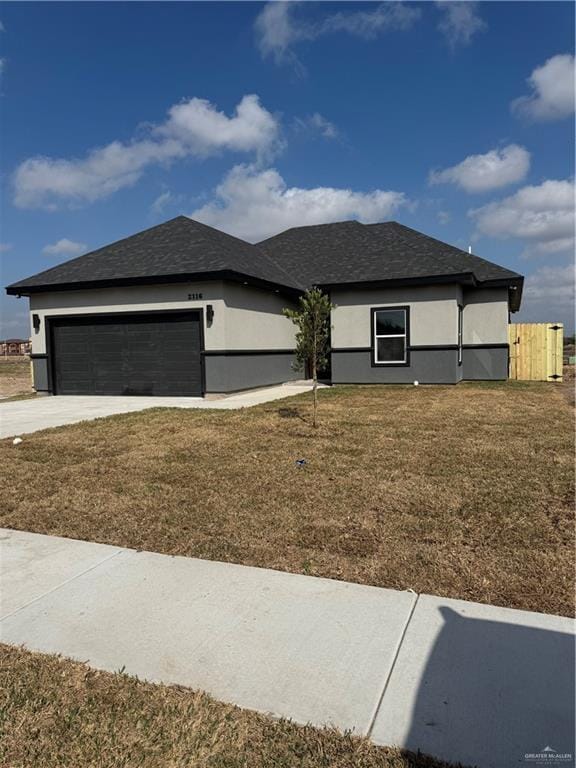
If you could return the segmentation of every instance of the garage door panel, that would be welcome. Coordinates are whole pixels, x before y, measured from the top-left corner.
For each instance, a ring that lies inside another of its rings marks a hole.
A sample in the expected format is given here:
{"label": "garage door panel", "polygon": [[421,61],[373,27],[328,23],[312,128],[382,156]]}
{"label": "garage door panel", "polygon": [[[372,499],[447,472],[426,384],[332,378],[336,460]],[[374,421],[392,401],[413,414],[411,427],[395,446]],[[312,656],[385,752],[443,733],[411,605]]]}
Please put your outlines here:
{"label": "garage door panel", "polygon": [[97,357],[98,360],[116,365],[123,351],[123,344],[116,344],[107,345],[101,342],[91,344],[88,355],[91,358]]}
{"label": "garage door panel", "polygon": [[111,316],[75,318],[60,318],[52,321],[52,360],[56,394],[147,395],[177,395],[199,396],[202,392],[200,314],[190,312],[180,314],[159,314],[153,318],[149,316]]}

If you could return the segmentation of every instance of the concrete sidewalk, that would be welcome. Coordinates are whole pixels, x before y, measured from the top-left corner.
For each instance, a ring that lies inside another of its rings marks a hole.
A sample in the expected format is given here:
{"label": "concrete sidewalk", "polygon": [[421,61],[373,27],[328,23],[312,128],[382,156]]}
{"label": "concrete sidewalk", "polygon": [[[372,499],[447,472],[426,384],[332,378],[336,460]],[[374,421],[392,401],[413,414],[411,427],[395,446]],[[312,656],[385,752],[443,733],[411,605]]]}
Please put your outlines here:
{"label": "concrete sidewalk", "polygon": [[0,438],[22,435],[45,429],[103,417],[161,407],[197,409],[235,410],[281,399],[309,391],[312,385],[308,383],[290,383],[261,389],[247,391],[218,399],[209,399],[190,397],[70,396],[43,397],[0,403]]}
{"label": "concrete sidewalk", "polygon": [[[124,670],[145,679],[203,689],[222,700],[303,723],[330,724],[370,736],[376,743],[418,749],[446,760],[493,768],[535,764],[524,755],[536,754],[548,746],[560,753],[574,753],[574,627],[570,619],[230,564],[156,554],[91,543],[0,529],[0,640],[39,651],[59,653],[111,671]],[[554,764],[573,765],[568,759]]]}

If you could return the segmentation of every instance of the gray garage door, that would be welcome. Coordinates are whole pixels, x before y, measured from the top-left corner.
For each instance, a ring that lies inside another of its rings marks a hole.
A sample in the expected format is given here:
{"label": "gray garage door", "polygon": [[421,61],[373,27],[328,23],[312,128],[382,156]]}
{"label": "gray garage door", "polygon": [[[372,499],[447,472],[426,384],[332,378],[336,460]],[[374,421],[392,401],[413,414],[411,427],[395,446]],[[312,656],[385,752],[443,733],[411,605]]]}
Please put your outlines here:
{"label": "gray garage door", "polygon": [[152,313],[140,315],[112,315],[55,319],[51,321],[52,371],[55,394],[198,396],[202,394],[200,314],[196,312],[179,313]]}

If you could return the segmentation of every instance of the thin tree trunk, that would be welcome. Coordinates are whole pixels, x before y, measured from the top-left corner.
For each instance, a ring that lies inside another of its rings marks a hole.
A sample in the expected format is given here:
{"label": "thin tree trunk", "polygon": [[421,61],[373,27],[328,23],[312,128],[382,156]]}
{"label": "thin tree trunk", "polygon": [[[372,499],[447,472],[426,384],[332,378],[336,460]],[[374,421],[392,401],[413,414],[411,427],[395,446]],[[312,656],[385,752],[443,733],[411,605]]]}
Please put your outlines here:
{"label": "thin tree trunk", "polygon": [[316,428],[317,426],[317,378],[316,367],[314,364],[313,369],[313,427]]}
{"label": "thin tree trunk", "polygon": [[313,428],[317,428],[317,338],[316,317],[315,320],[314,327],[313,346],[312,367],[313,389]]}

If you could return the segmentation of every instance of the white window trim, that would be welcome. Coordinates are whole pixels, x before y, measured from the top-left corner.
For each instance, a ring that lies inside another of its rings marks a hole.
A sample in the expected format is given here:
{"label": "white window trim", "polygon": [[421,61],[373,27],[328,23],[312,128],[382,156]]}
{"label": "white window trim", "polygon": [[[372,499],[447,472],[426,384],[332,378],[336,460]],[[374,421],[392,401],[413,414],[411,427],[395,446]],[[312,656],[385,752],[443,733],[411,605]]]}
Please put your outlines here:
{"label": "white window trim", "polygon": [[[374,308],[373,315],[374,363],[378,365],[393,365],[406,364],[408,360],[408,313],[405,307]],[[377,334],[377,316],[379,312],[393,312],[391,311],[404,312],[404,320],[405,330],[403,334]],[[404,338],[404,355],[402,359],[388,360],[380,360],[378,357],[378,339],[383,338]]]}

